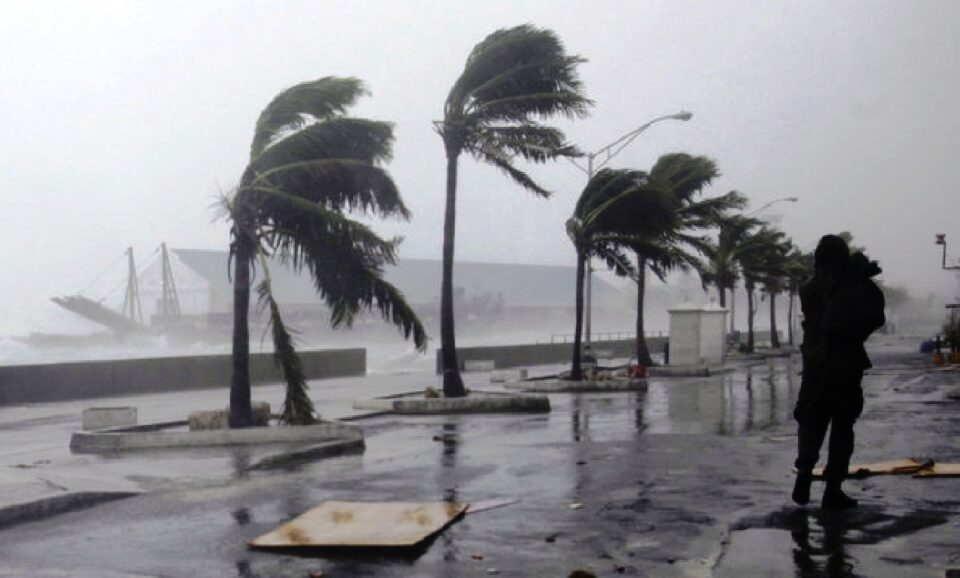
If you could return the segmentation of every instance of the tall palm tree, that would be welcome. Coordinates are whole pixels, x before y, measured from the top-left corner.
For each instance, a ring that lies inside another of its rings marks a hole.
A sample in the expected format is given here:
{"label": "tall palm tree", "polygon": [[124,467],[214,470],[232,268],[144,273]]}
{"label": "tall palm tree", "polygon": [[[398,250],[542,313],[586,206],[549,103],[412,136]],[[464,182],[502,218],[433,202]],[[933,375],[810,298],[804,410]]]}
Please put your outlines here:
{"label": "tall palm tree", "polygon": [[398,326],[422,350],[426,345],[425,329],[400,292],[382,278],[383,265],[394,263],[398,239],[384,240],[363,224],[351,219],[344,211],[408,218],[409,214],[391,177],[380,165],[390,158],[394,133],[389,123],[345,116],[345,112],[366,91],[359,79],[328,77],[294,86],[278,94],[260,114],[255,129],[248,163],[233,196],[226,201],[232,223],[230,252],[234,268],[234,310],[233,365],[230,399],[230,427],[245,427],[251,425],[248,319],[252,268],[259,261],[264,274],[258,290],[262,307],[269,309],[276,360],[288,385],[282,415],[286,422],[302,424],[316,419],[292,340],[272,293],[266,256],[271,255],[298,271],[307,269],[320,296],[330,308],[332,326],[350,325],[359,310],[376,308],[384,319]]}
{"label": "tall palm tree", "polygon": [[543,162],[560,157],[580,154],[567,143],[561,130],[539,123],[536,119],[560,115],[578,117],[585,115],[591,102],[586,98],[576,72],[577,65],[585,60],[577,56],[567,55],[558,37],[552,31],[524,25],[495,31],[477,44],[467,59],[464,70],[451,89],[445,103],[443,120],[437,128],[443,140],[447,159],[441,299],[441,341],[444,396],[461,397],[467,394],[460,376],[456,353],[453,304],[453,268],[458,158],[465,152],[502,170],[520,186],[544,198],[550,193],[541,187],[525,172],[513,165],[518,156],[526,161]]}

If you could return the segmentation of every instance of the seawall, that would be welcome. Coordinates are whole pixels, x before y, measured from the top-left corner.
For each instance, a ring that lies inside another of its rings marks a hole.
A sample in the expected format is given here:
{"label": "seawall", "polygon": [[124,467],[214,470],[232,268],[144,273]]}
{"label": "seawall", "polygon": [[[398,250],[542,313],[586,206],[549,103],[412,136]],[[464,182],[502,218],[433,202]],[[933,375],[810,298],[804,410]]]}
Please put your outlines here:
{"label": "seawall", "polygon": [[[29,365],[0,366],[0,405],[67,400],[228,387],[232,370],[231,355],[213,355],[130,359]],[[366,350],[362,348],[309,351],[299,352],[304,373],[308,379],[317,379],[366,375]],[[256,385],[281,381],[281,374],[274,364],[272,354],[260,353],[250,355],[251,382]]]}
{"label": "seawall", "polygon": [[[567,362],[572,359],[573,343],[545,343],[539,344],[469,347],[457,349],[458,362],[462,365],[468,361],[493,361],[495,369],[500,369]],[[595,354],[609,352],[611,357],[624,358],[634,357],[636,345],[635,338],[625,340],[594,341],[591,347]],[[661,352],[668,337],[647,337],[647,344],[652,353]],[[442,365],[441,352],[438,348],[436,352],[436,370],[439,375]]]}

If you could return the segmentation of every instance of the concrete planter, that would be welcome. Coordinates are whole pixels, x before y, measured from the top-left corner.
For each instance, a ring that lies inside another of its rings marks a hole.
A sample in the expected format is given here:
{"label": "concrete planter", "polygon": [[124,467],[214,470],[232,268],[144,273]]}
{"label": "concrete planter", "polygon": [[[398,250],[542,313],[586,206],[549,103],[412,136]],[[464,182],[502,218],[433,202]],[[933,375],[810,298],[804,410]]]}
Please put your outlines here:
{"label": "concrete planter", "polygon": [[624,391],[642,391],[647,389],[648,385],[646,379],[612,378],[613,379],[576,381],[561,379],[552,379],[532,381],[513,382],[505,384],[505,388],[519,391],[545,393],[611,392]]}
{"label": "concrete planter", "polygon": [[122,407],[94,407],[83,410],[81,417],[82,427],[83,431],[97,430],[120,427],[136,426],[138,420],[136,407],[128,406]]}
{"label": "concrete planter", "polygon": [[471,391],[468,396],[460,398],[427,398],[422,391],[355,401],[353,405],[354,409],[359,409],[390,412],[402,414],[453,414],[476,413],[507,413],[511,412],[530,413],[550,412],[549,398],[541,395],[527,395],[499,392],[489,392]]}
{"label": "concrete planter", "polygon": [[362,430],[357,426],[336,422],[327,422],[306,426],[278,426],[237,429],[190,431],[167,431],[173,428],[184,428],[187,422],[171,422],[128,428],[117,428],[92,432],[76,432],[71,436],[70,449],[76,453],[95,453],[158,448],[185,448],[211,446],[225,446],[304,442],[315,443],[340,440],[345,441],[363,440]]}

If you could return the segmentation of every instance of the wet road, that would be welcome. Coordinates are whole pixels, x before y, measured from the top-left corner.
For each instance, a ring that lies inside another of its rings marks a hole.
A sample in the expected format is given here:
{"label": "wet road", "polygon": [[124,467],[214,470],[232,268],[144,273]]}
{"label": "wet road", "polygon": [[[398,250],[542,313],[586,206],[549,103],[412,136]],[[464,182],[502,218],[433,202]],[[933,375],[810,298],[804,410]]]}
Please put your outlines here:
{"label": "wet road", "polygon": [[[848,482],[849,491],[863,503],[857,511],[830,515],[817,507],[797,508],[789,502],[795,433],[789,414],[799,385],[797,364],[781,359],[712,378],[652,380],[646,393],[552,394],[553,411],[546,415],[382,417],[362,421],[367,437],[367,452],[278,472],[244,473],[251,454],[239,450],[218,452],[222,476],[193,476],[150,494],[0,531],[0,576],[306,576],[317,570],[325,576],[489,576],[565,576],[579,567],[603,576],[944,576],[945,569],[960,565],[960,480],[883,477]],[[515,505],[467,516],[414,556],[293,556],[247,550],[245,543],[324,500],[480,501],[499,498],[520,500]],[[960,463],[957,373],[933,372],[921,358],[890,349],[876,355],[877,369],[865,382],[868,408],[858,427],[857,461],[920,455]],[[148,462],[150,453],[119,459]]]}

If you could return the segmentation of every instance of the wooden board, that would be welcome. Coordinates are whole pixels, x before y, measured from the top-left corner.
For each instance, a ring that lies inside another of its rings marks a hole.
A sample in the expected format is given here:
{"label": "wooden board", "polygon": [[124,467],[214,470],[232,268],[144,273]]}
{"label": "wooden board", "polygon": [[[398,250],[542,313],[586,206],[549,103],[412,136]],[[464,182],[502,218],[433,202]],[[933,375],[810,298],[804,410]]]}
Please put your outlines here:
{"label": "wooden board", "polygon": [[249,545],[259,548],[319,547],[332,548],[379,547],[384,548],[413,547],[442,530],[463,515],[469,505],[464,503],[361,502],[327,501],[274,530],[255,539]]}
{"label": "wooden board", "polygon": [[922,469],[915,474],[915,477],[960,477],[960,464],[949,463],[945,464],[937,463],[930,467]]}
{"label": "wooden board", "polygon": [[[872,463],[862,464],[850,464],[848,471],[848,477],[864,477],[874,475],[893,475],[914,474],[933,465],[932,461],[925,461],[909,458]],[[813,474],[815,478],[819,478],[823,477],[823,468],[815,468]]]}

